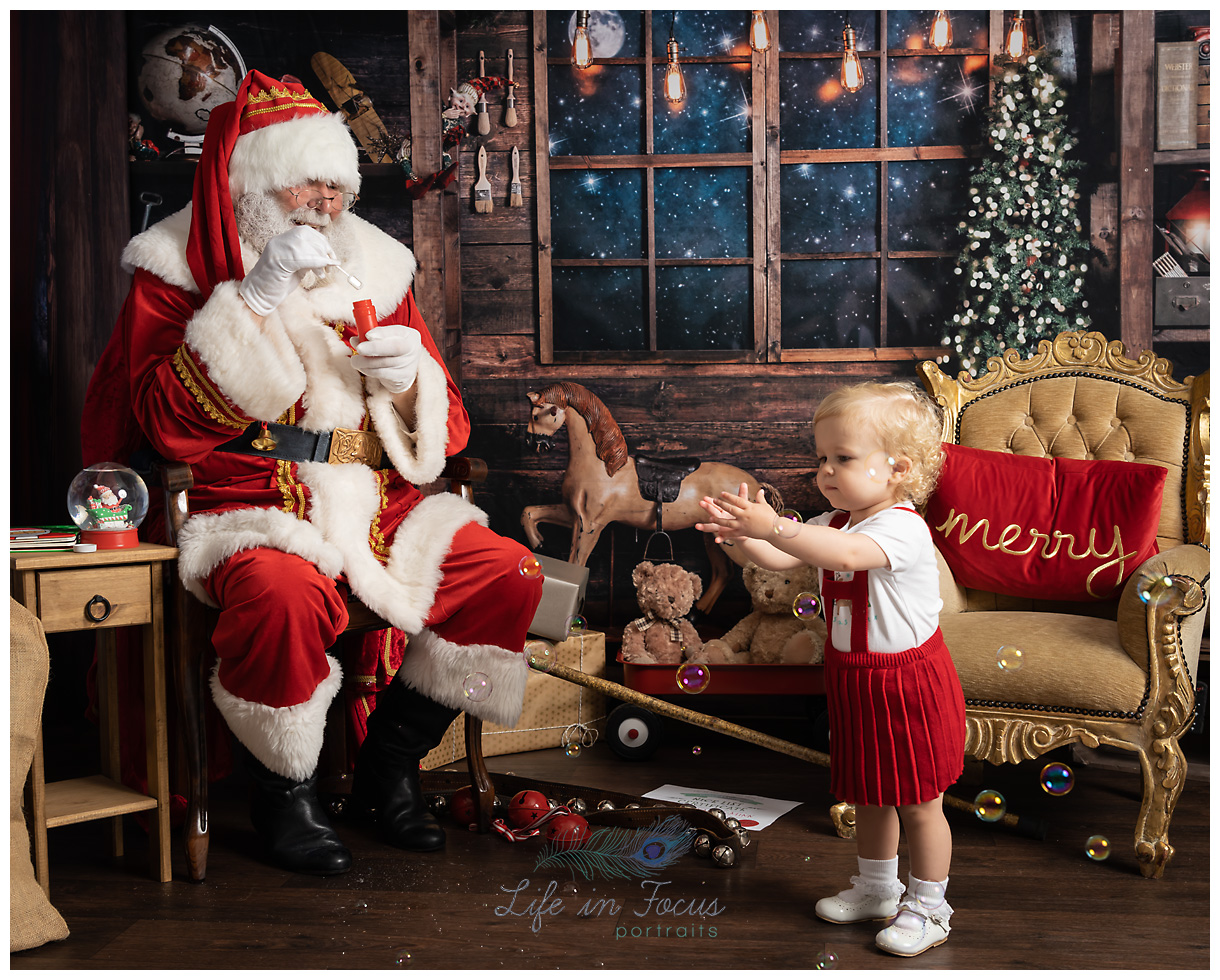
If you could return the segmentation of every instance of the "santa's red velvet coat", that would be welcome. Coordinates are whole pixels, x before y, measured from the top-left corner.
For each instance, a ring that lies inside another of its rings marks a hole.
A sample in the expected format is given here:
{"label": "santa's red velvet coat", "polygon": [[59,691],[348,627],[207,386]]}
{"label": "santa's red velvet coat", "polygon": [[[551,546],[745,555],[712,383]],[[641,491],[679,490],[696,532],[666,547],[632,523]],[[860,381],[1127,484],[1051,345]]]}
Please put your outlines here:
{"label": "santa's red velvet coat", "polygon": [[[445,595],[441,568],[456,535],[488,522],[482,511],[454,494],[421,495],[415,486],[436,480],[448,456],[464,449],[470,428],[465,408],[409,292],[417,263],[408,248],[352,213],[339,216],[353,231],[356,248],[343,267],[364,284],[358,292],[341,276],[313,290],[298,289],[260,324],[238,294],[236,279],[219,282],[204,301],[185,256],[191,217],[190,206],[132,239],[123,254],[123,267],[134,274],[131,292],[89,392],[86,408],[86,457],[123,459],[144,438],[163,456],[192,464],[191,516],[181,532],[179,566],[183,584],[204,602],[215,604],[206,584],[234,555],[265,547],[307,559],[327,578],[343,577],[364,604],[410,636],[399,678],[433,699],[505,726],[516,722],[528,671],[520,652],[541,585],[512,583],[530,594],[512,597],[513,615],[491,614],[461,636],[440,636],[444,611],[473,601],[467,582],[462,595]],[[212,679],[217,705],[242,742],[273,769],[303,778],[316,760],[327,705],[339,687],[340,667],[329,657],[330,671],[321,681],[303,675],[296,687],[268,698],[258,689],[228,689],[221,674]],[[419,363],[415,428],[405,428],[381,382],[361,376],[350,363],[354,299],[371,298],[381,324],[396,323],[418,328],[429,355]],[[312,431],[375,428],[393,467],[378,471],[360,463],[289,462],[214,451],[254,421],[276,421]],[[491,695],[481,703],[463,699],[463,678],[475,670],[488,676]],[[501,567],[527,550],[513,541],[494,539]],[[243,265],[252,269],[259,256],[242,243]],[[299,733],[300,744],[284,745],[286,728]]]}

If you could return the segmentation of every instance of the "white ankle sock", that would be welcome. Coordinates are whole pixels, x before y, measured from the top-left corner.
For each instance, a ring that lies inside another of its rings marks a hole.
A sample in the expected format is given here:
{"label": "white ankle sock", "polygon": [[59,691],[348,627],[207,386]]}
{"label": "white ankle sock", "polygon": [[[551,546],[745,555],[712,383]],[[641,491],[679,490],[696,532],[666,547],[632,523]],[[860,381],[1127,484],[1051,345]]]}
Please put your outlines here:
{"label": "white ankle sock", "polygon": [[854,884],[852,888],[839,893],[839,897],[847,901],[859,900],[867,895],[884,894],[898,884],[897,870],[898,858],[896,856],[890,859],[866,859],[858,856],[858,864],[863,887],[859,884]]}
{"label": "white ankle sock", "polygon": [[[930,913],[940,910],[940,916],[950,915],[952,911],[945,898],[949,877],[939,881],[926,881],[909,874],[908,881],[907,897],[914,899],[919,909]],[[904,909],[893,924],[906,928],[919,929],[923,924],[921,918],[913,912]]]}

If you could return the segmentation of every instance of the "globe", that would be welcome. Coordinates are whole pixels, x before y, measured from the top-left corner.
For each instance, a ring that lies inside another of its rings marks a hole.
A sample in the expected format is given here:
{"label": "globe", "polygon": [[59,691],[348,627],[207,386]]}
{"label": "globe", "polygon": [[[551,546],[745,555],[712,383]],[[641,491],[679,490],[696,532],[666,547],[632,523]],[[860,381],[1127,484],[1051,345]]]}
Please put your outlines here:
{"label": "globe", "polygon": [[180,26],[165,31],[152,38],[142,49],[142,61],[137,87],[141,102],[153,118],[169,125],[170,129],[182,134],[197,136],[205,132],[210,112],[217,106],[234,100],[246,70],[240,54],[230,40],[214,27]]}

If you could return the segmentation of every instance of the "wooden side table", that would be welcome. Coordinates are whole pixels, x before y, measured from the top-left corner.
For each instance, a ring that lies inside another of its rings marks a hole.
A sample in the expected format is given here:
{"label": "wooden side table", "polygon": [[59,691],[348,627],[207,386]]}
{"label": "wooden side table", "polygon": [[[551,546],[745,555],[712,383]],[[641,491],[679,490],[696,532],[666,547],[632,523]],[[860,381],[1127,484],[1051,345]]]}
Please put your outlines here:
{"label": "wooden side table", "polygon": [[[100,726],[102,741],[101,775],[45,783],[42,737],[40,732],[32,765],[29,790],[35,875],[49,896],[47,828],[99,819],[111,819],[111,850],[116,857],[123,854],[122,815],[149,810],[151,868],[154,879],[171,881],[164,627],[162,563],[176,559],[176,548],[142,542],[138,547],[79,554],[72,552],[10,553],[11,595],[40,619],[46,633],[86,630],[98,630],[98,677]],[[121,783],[114,627],[142,626],[148,795],[140,794]]]}

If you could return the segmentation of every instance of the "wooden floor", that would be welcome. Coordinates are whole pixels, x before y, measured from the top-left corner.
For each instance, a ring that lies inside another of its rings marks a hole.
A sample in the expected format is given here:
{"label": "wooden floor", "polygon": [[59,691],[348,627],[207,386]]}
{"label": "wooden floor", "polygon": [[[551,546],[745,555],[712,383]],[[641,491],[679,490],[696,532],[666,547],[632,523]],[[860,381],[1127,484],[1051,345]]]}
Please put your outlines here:
{"label": "wooden floor", "polygon": [[[51,831],[52,899],[72,929],[67,940],[10,956],[12,969],[192,968],[447,969],[596,968],[809,969],[829,951],[840,969],[1207,969],[1209,965],[1209,785],[1189,778],[1171,824],[1175,857],[1160,881],[1140,877],[1131,838],[1139,804],[1139,776],[1076,764],[1076,788],[1061,799],[1046,795],[1037,783],[1042,761],[970,772],[953,792],[971,800],[983,785],[1003,792],[1013,812],[1050,821],[1044,841],[1026,839],[958,811],[948,811],[955,844],[948,898],[956,910],[948,943],[911,960],[883,954],[872,944],[877,924],[831,925],[813,916],[814,901],[845,887],[856,868],[854,843],[834,836],[826,771],[699,729],[672,725],[658,754],[646,762],[623,762],[601,742],[572,760],[557,749],[489,760],[494,770],[635,794],[669,783],[803,801],[771,827],[754,835],[753,857],[729,870],[689,854],[667,871],[660,886],[633,880],[578,880],[572,896],[570,879],[533,871],[537,845],[450,827],[447,849],[431,855],[409,855],[380,843],[368,825],[341,816],[336,826],[356,857],[350,873],[330,880],[291,875],[259,863],[245,815],[245,782],[235,776],[214,786],[211,856],[206,884],[189,884],[175,838],[175,882],[160,885],[146,876],[146,839],[130,822],[126,857],[105,857],[100,823]],[[1100,832],[1112,840],[1113,854],[1100,863],[1084,856],[1085,839]],[[600,914],[579,914],[588,900],[611,899]]]}

